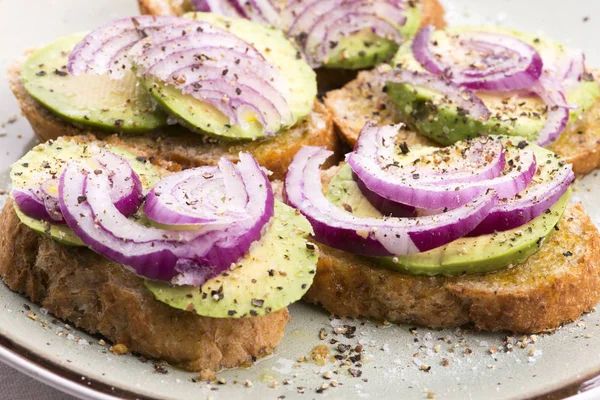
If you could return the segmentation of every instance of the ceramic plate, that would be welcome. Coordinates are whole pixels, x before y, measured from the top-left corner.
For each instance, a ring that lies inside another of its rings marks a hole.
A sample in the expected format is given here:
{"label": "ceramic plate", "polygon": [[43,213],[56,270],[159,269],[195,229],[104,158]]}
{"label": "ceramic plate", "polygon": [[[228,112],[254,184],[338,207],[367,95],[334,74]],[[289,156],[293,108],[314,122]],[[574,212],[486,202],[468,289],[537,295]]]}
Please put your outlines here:
{"label": "ceramic plate", "polygon": [[[500,334],[475,334],[458,330],[433,331],[402,326],[381,326],[357,320],[332,320],[320,309],[304,304],[297,304],[290,308],[292,320],[276,353],[251,369],[226,371],[219,374],[225,384],[208,384],[196,382],[197,375],[180,371],[129,355],[113,355],[99,339],[72,328],[0,284],[0,359],[36,378],[70,393],[87,398],[135,398],[194,399],[211,397],[216,399],[271,398],[434,398],[454,399],[477,398],[493,399],[528,398],[551,394],[549,398],[557,398],[575,393],[583,381],[600,374],[600,312],[593,312],[549,335],[507,338]],[[581,0],[562,1],[554,0],[518,1],[514,0],[478,1],[444,1],[450,24],[499,24],[545,34],[586,50],[590,65],[600,66],[600,55],[596,51],[596,39],[600,34],[600,2]],[[73,32],[86,30],[113,19],[137,13],[134,0],[83,1],[79,0],[39,0],[32,2],[0,0],[1,70],[5,71],[11,61],[26,49]],[[6,81],[1,80],[0,89],[0,189],[8,190],[8,166],[35,143],[30,127],[19,113]],[[317,345],[323,345],[335,355],[336,351],[329,341],[333,338],[344,344],[364,347],[362,367],[350,370],[335,368],[333,364],[318,365],[301,360]],[[595,172],[577,184],[573,201],[582,201],[596,223],[600,225],[600,179]],[[335,388],[323,376],[329,372],[337,383]],[[600,396],[600,392],[588,392],[581,395],[590,398]],[[350,326],[345,334],[334,334],[333,329],[345,330],[344,325]],[[318,338],[321,328],[328,334],[325,340]]]}

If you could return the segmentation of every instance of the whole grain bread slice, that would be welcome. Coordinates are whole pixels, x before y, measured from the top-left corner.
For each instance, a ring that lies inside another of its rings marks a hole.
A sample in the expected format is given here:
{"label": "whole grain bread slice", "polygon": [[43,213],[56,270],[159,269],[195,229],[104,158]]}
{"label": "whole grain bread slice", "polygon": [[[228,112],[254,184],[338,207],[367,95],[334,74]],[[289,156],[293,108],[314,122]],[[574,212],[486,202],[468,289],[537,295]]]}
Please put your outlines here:
{"label": "whole grain bread slice", "polygon": [[223,319],[203,317],[193,313],[175,309],[155,299],[151,292],[144,286],[143,280],[122,266],[103,257],[86,248],[65,246],[35,232],[20,222],[14,210],[13,203],[9,200],[0,215],[0,274],[6,285],[12,290],[23,294],[55,315],[93,334],[101,334],[114,343],[124,344],[128,349],[149,358],[163,360],[189,371],[214,370],[250,365],[256,360],[272,353],[282,338],[289,315],[286,308],[265,316],[240,319]]}
{"label": "whole grain bread slice", "polygon": [[[303,299],[309,302],[319,304],[332,314],[353,318],[364,317],[397,323],[413,324],[434,328],[447,328],[470,324],[476,329],[488,331],[509,331],[519,333],[534,333],[551,331],[568,322],[575,320],[583,313],[591,311],[600,300],[600,233],[580,204],[567,207],[558,229],[539,251],[522,263],[494,273],[454,277],[409,275],[381,267],[370,259],[320,245],[320,256],[313,285]],[[325,188],[337,171],[336,167],[323,171],[322,180]]]}
{"label": "whole grain bread slice", "polygon": [[46,109],[26,91],[20,72],[25,60],[36,50],[29,50],[19,59],[13,63],[9,70],[9,84],[20,106],[22,114],[27,118],[38,139],[43,142],[63,136],[73,136],[91,134],[99,138],[113,137],[112,139],[167,160],[173,161],[187,168],[204,165],[215,165],[222,156],[237,161],[239,151],[250,152],[261,165],[273,172],[273,179],[282,179],[295,153],[304,145],[323,146],[340,155],[340,145],[338,136],[334,130],[332,118],[324,105],[317,101],[312,112],[293,127],[267,140],[237,143],[211,140],[180,127],[175,127],[142,135],[115,135],[100,131],[92,131],[79,128],[62,120]]}
{"label": "whole grain bread slice", "polygon": [[[346,84],[343,88],[328,92],[323,101],[333,116],[334,122],[341,135],[349,145],[353,146],[365,122],[369,120],[374,120],[380,124],[388,124],[404,122],[402,115],[398,108],[389,98],[384,90],[385,82],[379,76],[377,70],[360,72],[356,79]],[[573,171],[579,175],[587,174],[600,166],[600,100],[594,106],[589,109],[574,123],[569,124],[558,140],[548,147],[574,166]],[[408,129],[403,134],[408,144],[417,144],[434,145],[433,141]]]}

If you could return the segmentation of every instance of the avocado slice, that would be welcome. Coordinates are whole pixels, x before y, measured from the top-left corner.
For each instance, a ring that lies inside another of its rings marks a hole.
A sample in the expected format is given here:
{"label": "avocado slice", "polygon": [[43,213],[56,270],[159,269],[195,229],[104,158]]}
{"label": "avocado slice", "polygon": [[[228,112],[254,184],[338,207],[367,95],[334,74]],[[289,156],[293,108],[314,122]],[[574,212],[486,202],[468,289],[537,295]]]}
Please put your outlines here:
{"label": "avocado slice", "polygon": [[[333,43],[329,44],[331,50],[329,56],[324,62],[323,67],[330,68],[350,69],[352,70],[368,68],[372,67],[377,64],[388,61],[398,49],[398,44],[391,40],[378,36],[373,33],[371,29],[367,28],[354,33],[341,39],[338,43]],[[404,25],[397,27],[403,38],[412,38],[417,32],[420,25],[422,1],[417,4],[413,2],[407,2],[406,21]]]}
{"label": "avocado slice", "polygon": [[[244,19],[230,18],[210,13],[198,13],[186,13],[184,17],[201,21],[206,21],[218,27],[226,30],[250,43],[270,62],[274,64],[289,88],[290,94],[288,100],[293,116],[294,124],[303,117],[309,114],[313,107],[317,92],[316,75],[281,31],[272,27],[263,26]],[[149,92],[160,105],[171,113],[184,125],[191,130],[200,133],[214,136],[220,139],[231,140],[254,140],[266,137],[262,125],[254,118],[249,119],[246,127],[230,124],[229,118],[210,105],[200,101],[189,95],[183,94],[173,86],[165,84],[154,79],[149,78],[141,80]],[[281,129],[288,128],[282,125]]]}
{"label": "avocado slice", "polygon": [[[492,116],[488,121],[482,122],[464,114],[456,105],[446,102],[441,94],[428,89],[407,84],[390,83],[386,85],[388,95],[411,125],[420,133],[429,137],[443,145],[448,145],[460,140],[485,134],[511,135],[524,137],[534,142],[544,123],[545,104],[537,96],[529,94],[524,91],[500,92],[476,92],[491,112]],[[469,30],[496,32],[514,36],[535,47],[543,58],[549,60],[566,56],[568,49],[554,40],[499,27],[459,27],[442,31],[435,31],[432,37],[438,44],[438,48],[449,47],[449,36]],[[583,80],[566,94],[568,104],[577,104],[579,107],[570,111],[570,123],[577,118],[595,103],[600,96],[600,86],[595,82]],[[413,71],[425,71],[412,54],[412,41],[408,41],[400,47],[391,64],[395,67]]]}
{"label": "avocado slice", "polygon": [[[58,179],[65,164],[70,160],[87,157],[86,152],[87,145],[62,138],[42,144],[35,147],[11,166],[11,178],[13,187],[37,187],[40,182],[56,178],[56,184],[49,189],[58,191]],[[37,220],[25,215],[15,204],[15,210],[21,222],[35,231],[44,234],[65,245],[80,246],[85,246],[66,224],[53,224],[46,221]],[[105,145],[107,149],[122,156],[129,161],[133,169],[139,176],[145,190],[152,188],[161,178],[160,171],[143,157],[138,157],[126,150],[116,147]]]}
{"label": "avocado slice", "polygon": [[211,279],[199,287],[183,286],[173,286],[166,282],[154,281],[146,281],[146,287],[161,301],[175,308],[195,312],[199,315],[216,318],[241,318],[265,315],[283,308],[301,298],[311,285],[315,274],[318,253],[316,247],[306,240],[313,231],[309,222],[292,208],[276,200],[274,215],[261,239],[253,244],[248,254],[238,263],[236,268],[223,275]]}
{"label": "avocado slice", "polygon": [[29,57],[23,66],[21,74],[25,88],[30,95],[57,116],[77,126],[98,129],[106,131],[127,133],[146,132],[166,125],[167,119],[163,112],[155,111],[151,98],[139,84],[134,72],[128,72],[123,79],[113,79],[107,76],[88,74],[77,76],[70,75],[66,69],[68,57],[74,46],[84,38],[85,34],[77,34],[59,40],[41,49]]}
{"label": "avocado slice", "polygon": [[[441,247],[428,251],[407,256],[371,258],[373,261],[387,268],[414,275],[444,275],[451,276],[492,272],[522,262],[538,251],[545,241],[555,230],[570,199],[571,188],[547,211],[523,226],[507,231],[473,237],[464,237]],[[354,180],[350,166],[345,163],[332,180],[328,188],[327,197],[333,204],[346,209],[350,208],[355,215],[365,217],[382,217],[381,213],[373,207],[363,195]],[[540,173],[535,179],[543,179],[543,174],[549,174],[560,161],[553,153],[535,145],[531,145],[535,151]]]}

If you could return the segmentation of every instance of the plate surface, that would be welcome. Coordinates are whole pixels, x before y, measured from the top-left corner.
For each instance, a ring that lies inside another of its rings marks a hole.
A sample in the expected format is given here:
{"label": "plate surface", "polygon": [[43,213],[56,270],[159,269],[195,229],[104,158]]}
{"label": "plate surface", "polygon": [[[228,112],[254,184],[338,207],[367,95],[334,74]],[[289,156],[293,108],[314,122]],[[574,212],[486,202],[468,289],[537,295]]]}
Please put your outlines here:
{"label": "plate surface", "polygon": [[[116,356],[94,338],[65,324],[0,284],[0,358],[20,370],[63,390],[86,398],[141,397],[172,399],[193,399],[294,398],[422,398],[432,397],[448,399],[482,398],[489,399],[535,397],[582,381],[600,373],[600,312],[592,313],[550,335],[528,336],[520,347],[516,336],[511,352],[503,334],[475,334],[452,330],[434,331],[423,329],[412,330],[407,326],[378,326],[364,321],[332,320],[320,309],[304,304],[295,304],[290,310],[293,319],[276,354],[248,370],[231,370],[218,374],[228,383],[210,385],[191,381],[198,375],[175,370],[130,356]],[[600,54],[596,52],[596,38],[600,36],[600,3],[583,0],[562,1],[554,0],[511,0],[483,1],[444,1],[450,24],[500,24],[545,34],[586,50],[590,66],[600,66]],[[6,71],[10,62],[26,49],[77,31],[87,30],[118,17],[136,14],[135,0],[82,1],[78,0],[39,0],[33,3],[14,0],[0,0],[0,37],[4,38],[0,55],[0,70]],[[8,189],[8,166],[35,143],[30,127],[22,117],[14,118],[19,112],[5,79],[0,82],[0,189]],[[336,355],[336,350],[328,341],[333,338],[344,344],[361,345],[364,350],[363,365],[350,373],[329,363],[323,366],[296,360],[306,355],[317,345],[324,344]],[[600,226],[600,179],[595,172],[577,184],[573,201],[582,201],[596,224]],[[316,392],[326,381],[321,375],[330,370],[339,386]],[[355,334],[335,335],[332,329],[346,324],[356,328]],[[324,342],[317,337],[322,328],[328,335]]]}

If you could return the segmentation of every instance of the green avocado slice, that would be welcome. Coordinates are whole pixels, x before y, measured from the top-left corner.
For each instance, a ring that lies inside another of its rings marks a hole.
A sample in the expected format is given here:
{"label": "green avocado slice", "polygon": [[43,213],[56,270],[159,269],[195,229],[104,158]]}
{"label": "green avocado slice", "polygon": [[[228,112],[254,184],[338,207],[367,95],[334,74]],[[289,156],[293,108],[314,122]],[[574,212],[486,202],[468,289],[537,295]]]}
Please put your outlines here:
{"label": "green avocado slice", "polygon": [[[294,124],[303,117],[309,114],[313,107],[317,92],[316,75],[303,58],[299,56],[297,51],[280,30],[270,27],[263,26],[244,19],[223,17],[216,14],[215,13],[187,13],[184,17],[197,20],[210,22],[216,26],[226,30],[250,43],[270,62],[274,65],[287,85],[290,91],[288,102],[293,115]],[[211,135],[223,140],[254,140],[267,137],[262,126],[256,119],[248,119],[246,127],[230,124],[229,118],[207,103],[202,102],[189,95],[183,94],[173,86],[151,79],[141,80],[149,92],[158,103],[188,128],[198,133]],[[289,126],[280,126],[283,130]]]}
{"label": "green avocado slice", "polygon": [[78,34],[60,39],[36,52],[28,58],[23,66],[21,74],[25,88],[30,95],[57,116],[79,127],[87,127],[106,131],[127,133],[146,132],[166,125],[166,116],[161,112],[155,111],[150,97],[139,84],[134,73],[129,71],[123,79],[112,79],[107,76],[88,74],[77,76],[70,76],[66,69],[68,57],[73,48],[86,35]]}
{"label": "green avocado slice", "polygon": [[276,200],[275,207],[275,214],[261,239],[253,244],[248,254],[237,264],[236,268],[223,275],[211,279],[200,287],[182,286],[173,286],[165,282],[153,281],[146,281],[146,287],[161,301],[175,308],[195,312],[199,315],[216,318],[239,318],[265,315],[283,308],[301,298],[311,285],[315,274],[318,253],[316,247],[306,240],[312,232],[312,228],[307,220],[293,209]]}
{"label": "green avocado slice", "polygon": [[[492,272],[522,262],[538,251],[545,241],[555,230],[570,199],[571,188],[547,211],[523,226],[507,231],[475,237],[464,237],[444,246],[428,251],[407,256],[371,258],[382,266],[401,272],[416,275],[444,275],[451,276]],[[327,197],[334,205],[348,209],[348,204],[355,215],[365,217],[382,217],[381,213],[373,207],[363,195],[354,180],[350,166],[345,163],[332,180],[328,188]],[[540,173],[536,179],[543,179],[544,174],[550,175],[560,161],[553,153],[537,146],[532,145],[535,151]]]}
{"label": "green avocado slice", "polygon": [[[332,49],[328,57],[324,62],[324,67],[331,68],[352,69],[350,70],[369,68],[382,62],[388,61],[398,49],[398,44],[391,40],[378,36],[373,33],[371,29],[364,29],[345,37],[337,43],[333,43],[329,45]],[[416,4],[407,4],[406,17],[405,25],[397,27],[403,38],[412,38],[417,32],[420,25],[422,3]]]}
{"label": "green avocado slice", "polygon": [[[68,161],[73,159],[86,158],[86,145],[60,138],[59,139],[41,144],[35,147],[11,166],[11,178],[13,187],[36,187],[42,181],[54,178],[59,178],[63,168]],[[46,221],[42,221],[26,216],[15,204],[15,210],[21,222],[35,231],[48,236],[62,244],[76,246],[84,246],[80,239],[76,236],[68,226],[63,224],[53,224]],[[122,156],[129,161],[133,169],[139,176],[145,190],[152,188],[161,178],[160,171],[143,157],[138,157],[126,150],[107,145],[107,149]],[[51,190],[59,190],[57,186]]]}
{"label": "green avocado slice", "polygon": [[[388,95],[411,125],[420,133],[429,137],[443,145],[448,145],[460,140],[485,134],[510,135],[526,137],[529,141],[535,141],[545,121],[545,105],[538,97],[522,91],[502,92],[476,92],[491,112],[492,116],[488,121],[482,122],[464,114],[456,105],[448,103],[441,94],[428,89],[408,84],[399,84],[390,82],[386,85]],[[438,43],[436,47],[442,51],[446,47],[451,51],[449,38],[461,32],[472,30],[497,32],[514,36],[535,47],[544,59],[550,60],[566,56],[568,49],[554,40],[503,28],[493,27],[458,27],[441,31],[434,31],[432,39]],[[577,104],[578,108],[570,110],[571,123],[595,103],[600,96],[600,87],[597,82],[583,80],[566,95],[569,104]],[[412,54],[412,40],[402,45],[392,60],[392,67],[414,71],[425,71]]]}

